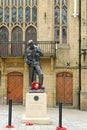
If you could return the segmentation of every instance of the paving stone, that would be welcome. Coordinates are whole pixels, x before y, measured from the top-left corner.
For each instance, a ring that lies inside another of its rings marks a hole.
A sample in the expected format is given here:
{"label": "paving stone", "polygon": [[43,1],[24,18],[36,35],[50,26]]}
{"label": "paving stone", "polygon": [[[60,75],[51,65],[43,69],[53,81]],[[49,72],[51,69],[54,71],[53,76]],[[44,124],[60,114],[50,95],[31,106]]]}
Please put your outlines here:
{"label": "paving stone", "polygon": [[[15,127],[11,129],[7,128],[6,129],[6,125],[8,125],[8,105],[0,105],[0,130],[56,130],[56,128],[58,125],[59,121],[58,116],[59,118],[58,112],[58,108],[49,108],[48,107],[47,112],[51,120],[52,124],[50,125],[38,125],[34,124],[30,126],[28,126],[24,123],[21,122],[22,118],[22,117],[25,113],[25,106],[21,105],[13,105],[12,108],[12,125]],[[62,116],[62,126],[66,128],[68,130],[87,130],[87,111],[82,111],[74,109],[64,109],[63,107],[62,113],[63,111]]]}

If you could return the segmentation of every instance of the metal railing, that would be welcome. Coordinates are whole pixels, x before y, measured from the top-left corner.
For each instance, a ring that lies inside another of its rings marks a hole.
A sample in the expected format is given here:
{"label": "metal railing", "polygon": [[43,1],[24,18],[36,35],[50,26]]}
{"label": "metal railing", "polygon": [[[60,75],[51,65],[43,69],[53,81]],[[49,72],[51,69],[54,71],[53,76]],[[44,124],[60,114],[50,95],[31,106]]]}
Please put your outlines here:
{"label": "metal railing", "polygon": [[[27,45],[25,41],[23,42],[2,42],[4,43],[0,42],[0,56],[2,57],[6,57],[11,56],[9,57],[14,56],[24,56],[25,55],[25,51],[27,47]],[[55,43],[51,41],[38,41],[37,43],[40,48],[43,52],[45,57],[56,57],[56,54]]]}

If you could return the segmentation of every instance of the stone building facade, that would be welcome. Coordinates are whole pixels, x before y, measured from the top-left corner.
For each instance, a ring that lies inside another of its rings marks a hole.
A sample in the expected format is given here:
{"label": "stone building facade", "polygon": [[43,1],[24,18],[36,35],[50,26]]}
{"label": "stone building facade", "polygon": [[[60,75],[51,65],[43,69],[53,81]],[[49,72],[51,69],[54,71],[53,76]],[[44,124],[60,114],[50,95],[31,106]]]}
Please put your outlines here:
{"label": "stone building facade", "polygon": [[[44,81],[45,91],[47,94],[47,101],[48,107],[56,107],[58,104],[58,102],[63,102],[64,106],[74,108],[79,108],[82,110],[87,110],[87,83],[86,79],[87,75],[87,69],[86,44],[87,38],[86,34],[87,30],[87,4],[86,0],[81,0],[81,26],[79,26],[79,0],[74,1],[74,0],[35,0],[0,0],[0,103],[7,104],[9,99],[12,97],[13,103],[20,103],[25,104],[25,96],[28,91],[29,87],[29,70],[28,66],[25,62],[24,58],[26,46],[26,44],[29,39],[33,39],[40,47],[44,53],[44,57],[41,57],[41,62],[42,68],[44,75]],[[79,90],[79,36],[81,36],[81,48],[80,52],[81,60],[81,87]],[[81,28],[81,35],[79,35],[79,28]]]}

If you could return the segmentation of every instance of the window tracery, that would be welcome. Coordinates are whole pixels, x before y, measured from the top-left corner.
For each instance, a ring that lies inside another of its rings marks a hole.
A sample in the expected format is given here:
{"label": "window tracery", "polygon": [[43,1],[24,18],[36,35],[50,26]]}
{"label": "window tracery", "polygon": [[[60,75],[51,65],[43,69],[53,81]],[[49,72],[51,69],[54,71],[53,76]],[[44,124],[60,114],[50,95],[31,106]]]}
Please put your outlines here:
{"label": "window tracery", "polygon": [[37,26],[37,0],[24,0],[26,1],[22,0],[0,0],[0,24],[7,25],[9,28],[9,26],[12,27],[15,25],[27,26],[32,23],[33,24],[36,26]]}
{"label": "window tracery", "polygon": [[54,36],[54,40],[61,44],[61,43],[65,44],[63,43],[67,43],[67,0],[55,0],[54,3],[54,25],[55,23],[54,27],[55,29]]}

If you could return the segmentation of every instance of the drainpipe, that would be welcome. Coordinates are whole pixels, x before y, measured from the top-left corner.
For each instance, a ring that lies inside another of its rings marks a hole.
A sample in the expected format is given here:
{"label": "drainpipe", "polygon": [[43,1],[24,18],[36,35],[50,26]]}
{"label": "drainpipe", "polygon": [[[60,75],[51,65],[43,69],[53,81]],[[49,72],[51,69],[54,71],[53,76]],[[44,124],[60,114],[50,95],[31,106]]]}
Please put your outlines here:
{"label": "drainpipe", "polygon": [[79,0],[79,76],[78,74],[79,78],[79,84],[78,97],[78,108],[80,111],[80,101],[81,103],[80,99],[81,87],[81,0]]}

